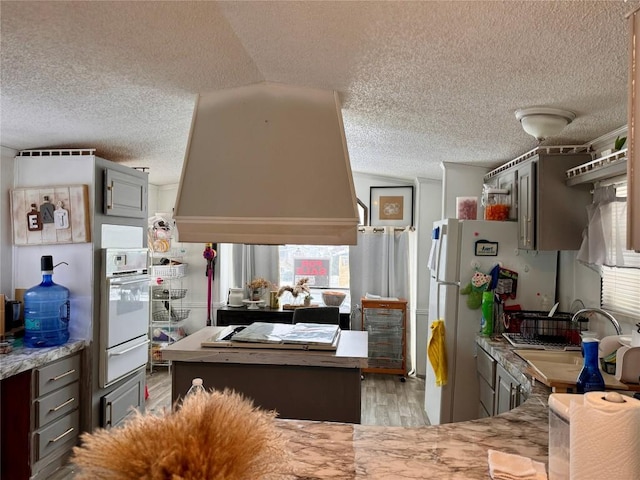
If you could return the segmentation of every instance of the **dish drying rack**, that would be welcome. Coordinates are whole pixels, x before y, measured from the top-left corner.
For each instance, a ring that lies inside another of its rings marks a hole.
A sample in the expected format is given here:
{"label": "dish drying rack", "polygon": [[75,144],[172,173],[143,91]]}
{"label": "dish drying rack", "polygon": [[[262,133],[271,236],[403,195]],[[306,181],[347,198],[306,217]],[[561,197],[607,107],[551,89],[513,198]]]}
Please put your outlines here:
{"label": "dish drying rack", "polygon": [[506,331],[502,335],[515,347],[533,349],[558,350],[580,350],[581,346],[580,333],[588,329],[588,319],[584,317],[577,318],[575,322],[571,321],[573,313],[557,312],[550,318],[547,311],[512,311],[505,312],[503,321]]}

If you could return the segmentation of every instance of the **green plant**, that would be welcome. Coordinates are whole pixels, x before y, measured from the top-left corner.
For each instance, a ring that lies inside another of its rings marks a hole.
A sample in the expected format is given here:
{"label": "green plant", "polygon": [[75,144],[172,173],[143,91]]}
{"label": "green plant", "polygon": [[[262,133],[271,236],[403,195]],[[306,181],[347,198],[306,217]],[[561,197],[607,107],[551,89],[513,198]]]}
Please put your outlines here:
{"label": "green plant", "polygon": [[622,137],[618,136],[615,141],[614,144],[614,148],[616,151],[622,149],[627,139],[627,137]]}

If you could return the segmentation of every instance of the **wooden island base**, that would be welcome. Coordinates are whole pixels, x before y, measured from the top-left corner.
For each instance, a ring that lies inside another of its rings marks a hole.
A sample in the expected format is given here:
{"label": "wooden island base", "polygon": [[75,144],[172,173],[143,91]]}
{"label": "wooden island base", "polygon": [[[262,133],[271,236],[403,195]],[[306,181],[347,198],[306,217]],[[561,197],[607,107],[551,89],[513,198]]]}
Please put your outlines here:
{"label": "wooden island base", "polygon": [[268,410],[277,410],[279,418],[330,421],[360,424],[361,406],[361,378],[359,369],[286,365],[258,365],[174,362],[172,369],[172,401],[175,402],[191,385],[192,378],[201,377],[207,389],[213,388],[220,390],[231,388],[252,399],[256,405]]}

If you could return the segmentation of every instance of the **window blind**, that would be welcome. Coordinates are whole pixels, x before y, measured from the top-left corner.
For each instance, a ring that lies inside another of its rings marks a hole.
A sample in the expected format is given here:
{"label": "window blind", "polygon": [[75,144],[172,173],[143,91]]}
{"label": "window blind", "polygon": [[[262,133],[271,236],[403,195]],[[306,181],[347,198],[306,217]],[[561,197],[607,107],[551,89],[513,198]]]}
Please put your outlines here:
{"label": "window blind", "polygon": [[[640,254],[629,250],[622,251],[625,267],[607,266],[602,266],[602,278],[601,301],[602,308],[631,317],[635,319],[640,319]],[[626,222],[613,222],[612,230],[616,238],[626,238]],[[627,191],[626,185],[616,186],[616,196],[621,197],[626,197]],[[619,213],[626,208],[625,202],[616,202],[615,208],[620,209]],[[620,217],[614,214],[613,218]],[[627,218],[623,214],[622,218]]]}

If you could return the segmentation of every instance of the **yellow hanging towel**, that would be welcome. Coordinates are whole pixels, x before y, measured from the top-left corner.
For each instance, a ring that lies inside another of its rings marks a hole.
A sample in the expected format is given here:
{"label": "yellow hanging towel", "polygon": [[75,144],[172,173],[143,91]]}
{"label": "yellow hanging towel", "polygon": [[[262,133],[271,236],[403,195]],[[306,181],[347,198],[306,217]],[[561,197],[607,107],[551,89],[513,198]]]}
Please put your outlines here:
{"label": "yellow hanging towel", "polygon": [[429,360],[435,373],[437,386],[443,386],[447,384],[448,377],[447,366],[447,360],[445,336],[445,326],[443,320],[436,320],[431,325],[431,336],[428,345],[427,352]]}

